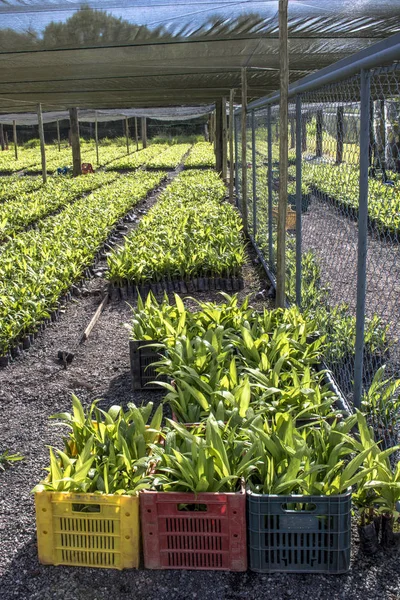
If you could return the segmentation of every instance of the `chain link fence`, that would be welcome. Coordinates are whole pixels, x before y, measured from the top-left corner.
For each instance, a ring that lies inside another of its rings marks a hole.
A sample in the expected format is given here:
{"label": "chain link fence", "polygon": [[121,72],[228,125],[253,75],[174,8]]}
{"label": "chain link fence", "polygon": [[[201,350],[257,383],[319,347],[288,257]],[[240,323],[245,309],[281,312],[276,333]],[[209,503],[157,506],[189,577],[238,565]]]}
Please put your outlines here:
{"label": "chain link fence", "polygon": [[[400,64],[396,62],[391,65],[357,73],[324,86],[313,86],[290,98],[288,142],[288,204],[286,218],[286,290],[288,304],[297,303],[308,317],[316,319],[321,331],[327,337],[326,363],[348,403],[358,405],[368,400],[371,421],[386,446],[398,442],[400,415],[399,385],[393,382],[400,374]],[[250,105],[247,120],[247,211],[250,236],[262,255],[272,277],[276,276],[276,229],[279,183],[279,98]],[[235,117],[238,206],[242,195],[241,126],[241,115],[239,111]]]}

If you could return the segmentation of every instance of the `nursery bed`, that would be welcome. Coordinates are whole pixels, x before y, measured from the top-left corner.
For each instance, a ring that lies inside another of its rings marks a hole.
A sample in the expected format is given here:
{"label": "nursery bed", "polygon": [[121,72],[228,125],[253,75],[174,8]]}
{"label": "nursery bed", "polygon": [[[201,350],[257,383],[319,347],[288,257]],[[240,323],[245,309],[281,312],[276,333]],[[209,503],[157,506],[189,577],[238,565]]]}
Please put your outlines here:
{"label": "nursery bed", "polygon": [[[48,416],[58,411],[69,409],[71,392],[76,393],[85,404],[100,396],[104,407],[133,400],[138,404],[153,400],[158,404],[163,394],[152,391],[132,392],[129,367],[128,333],[122,324],[130,319],[130,308],[123,302],[109,305],[86,344],[79,347],[72,364],[66,371],[55,360],[58,348],[71,348],[98,305],[105,282],[101,279],[93,279],[88,286],[88,294],[69,304],[61,320],[42,333],[33,347],[0,374],[0,427],[3,445],[13,451],[21,451],[27,459],[0,475],[0,526],[2,545],[0,560],[0,595],[3,600],[47,600],[60,598],[67,600],[108,600],[111,594],[116,599],[136,598],[140,600],[187,599],[219,600],[252,599],[259,597],[283,600],[290,598],[313,600],[329,596],[333,599],[357,600],[361,598],[396,600],[400,593],[400,565],[396,556],[380,554],[371,561],[357,553],[358,544],[353,544],[352,570],[343,576],[274,574],[266,575],[251,573],[193,572],[115,571],[42,566],[38,563],[35,534],[34,505],[30,490],[43,474],[43,468],[48,462],[47,444],[58,444],[61,433],[48,420]],[[244,271],[245,289],[239,295],[258,291],[265,286],[252,264],[250,255]],[[203,300],[219,298],[216,292],[198,294]],[[22,426],[27,419],[30,426]]]}
{"label": "nursery bed", "polygon": [[[34,502],[30,491],[43,474],[43,468],[49,463],[47,446],[60,443],[61,432],[47,419],[52,413],[69,410],[71,393],[75,393],[85,405],[96,398],[101,398],[101,407],[132,401],[140,405],[151,400],[158,404],[164,393],[155,391],[133,391],[130,374],[128,332],[123,324],[130,320],[131,309],[125,302],[109,303],[86,344],[78,347],[72,364],[66,369],[56,361],[58,349],[72,349],[97,308],[107,283],[101,276],[88,281],[86,293],[68,303],[60,320],[41,333],[33,346],[0,373],[0,426],[2,446],[13,452],[20,451],[26,459],[0,475],[0,533],[2,544],[0,559],[0,596],[2,600],[47,600],[60,598],[66,600],[107,600],[112,595],[115,599],[162,600],[210,599],[232,600],[243,598],[253,599],[259,597],[283,600],[290,598],[309,600],[324,598],[355,600],[360,598],[396,600],[400,593],[400,565],[396,555],[379,555],[370,560],[359,554],[357,543],[353,544],[352,569],[347,575],[337,576],[207,572],[165,572],[134,570],[119,572],[98,569],[42,566],[38,563],[35,531]],[[260,309],[269,303],[266,294],[258,293],[269,287],[260,271],[253,266],[257,256],[249,247],[243,272],[244,288],[239,294],[240,299],[250,293],[254,294],[254,306]],[[157,201],[157,193],[135,207],[138,218]],[[218,292],[195,293],[197,299],[217,301],[222,298]],[[194,301],[187,300],[187,306],[194,308]],[[98,267],[105,266],[104,259]]]}

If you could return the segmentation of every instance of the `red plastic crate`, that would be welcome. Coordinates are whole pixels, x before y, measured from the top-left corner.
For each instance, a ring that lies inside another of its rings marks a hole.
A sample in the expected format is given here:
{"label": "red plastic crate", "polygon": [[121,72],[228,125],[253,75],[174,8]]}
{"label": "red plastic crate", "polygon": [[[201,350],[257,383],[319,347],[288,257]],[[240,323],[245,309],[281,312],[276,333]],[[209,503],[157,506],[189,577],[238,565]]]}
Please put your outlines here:
{"label": "red plastic crate", "polygon": [[247,571],[246,521],[246,497],[244,493],[200,493],[196,495],[191,493],[159,492],[144,491],[140,495],[140,505],[144,559],[145,567],[149,569],[183,569]]}

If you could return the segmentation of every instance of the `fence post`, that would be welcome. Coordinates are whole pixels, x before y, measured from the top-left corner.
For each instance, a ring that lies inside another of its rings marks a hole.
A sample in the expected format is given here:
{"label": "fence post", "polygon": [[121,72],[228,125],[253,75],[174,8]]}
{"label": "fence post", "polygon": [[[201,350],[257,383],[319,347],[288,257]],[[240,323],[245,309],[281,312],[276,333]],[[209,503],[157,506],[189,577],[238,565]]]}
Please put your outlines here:
{"label": "fence post", "polygon": [[223,99],[219,98],[216,100],[215,133],[216,162],[216,170],[223,178],[223,115],[222,117],[223,109]]}
{"label": "fence post", "polygon": [[99,164],[99,153],[98,134],[98,122],[97,111],[95,111],[95,137],[96,155],[96,159],[97,167]]}
{"label": "fence post", "polygon": [[71,135],[72,154],[73,164],[73,175],[74,177],[78,176],[82,174],[81,161],[80,135],[79,131],[79,127],[78,108],[74,107],[69,108],[69,112]]}
{"label": "fence post", "polygon": [[253,198],[253,235],[255,240],[257,232],[257,203],[256,192],[257,194],[256,185],[256,150],[255,127],[255,111],[253,110],[251,115],[252,137],[252,176]]}
{"label": "fence post", "polygon": [[37,106],[38,126],[39,135],[40,141],[41,156],[42,174],[42,178],[44,183],[46,183],[47,179],[46,153],[45,145],[44,132],[43,124],[42,111],[40,102]]}
{"label": "fence post", "polygon": [[274,272],[274,268],[273,261],[274,263],[273,250],[273,243],[272,212],[272,134],[271,111],[271,106],[269,103],[267,110],[267,127],[268,163],[268,249],[270,268],[272,272]]}
{"label": "fence post", "polygon": [[13,120],[13,140],[14,146],[15,160],[18,160],[18,146],[17,137],[16,120]]}
{"label": "fence post", "polygon": [[344,136],[344,107],[340,105],[337,109],[337,120],[336,135],[337,139],[336,150],[336,164],[341,164],[343,161]]}
{"label": "fence post", "polygon": [[58,150],[60,153],[61,148],[60,147],[60,133],[59,120],[57,119],[56,123],[57,133],[57,138]]}
{"label": "fence post", "polygon": [[228,152],[227,143],[227,114],[226,110],[227,106],[226,97],[223,97],[222,100],[221,114],[222,142],[222,177],[225,183],[227,179],[227,156]]}
{"label": "fence post", "polygon": [[141,129],[142,147],[143,149],[147,148],[147,121],[146,117],[141,117]]}
{"label": "fence post", "polygon": [[364,339],[365,313],[367,242],[368,228],[368,182],[370,126],[370,72],[362,69],[361,73],[360,130],[360,165],[359,188],[358,246],[357,283],[356,335],[354,378],[354,404],[358,409],[361,405],[363,369]]}
{"label": "fence post", "polygon": [[276,304],[277,308],[285,308],[286,300],[286,230],[288,169],[288,96],[289,74],[288,35],[288,0],[279,0],[279,55],[280,77],[279,122],[279,130],[280,134],[279,145],[279,186],[278,209],[277,236],[277,271],[276,294]]}
{"label": "fence post", "polygon": [[301,307],[302,295],[302,200],[302,117],[302,104],[301,95],[296,95],[296,141],[295,139],[296,145],[296,303],[299,308]]}
{"label": "fence post", "polygon": [[138,132],[138,121],[136,116],[135,119],[135,123],[134,121],[135,127],[135,135],[136,151],[140,150],[139,149]]}
{"label": "fence post", "polygon": [[233,202],[234,188],[234,167],[235,163],[234,154],[234,132],[235,128],[234,111],[234,96],[235,90],[231,88],[230,92],[229,109],[229,198],[230,202]]}
{"label": "fence post", "polygon": [[3,125],[4,124],[0,123],[0,143],[1,151],[5,151],[5,147],[4,130]]}
{"label": "fence post", "polygon": [[126,142],[127,152],[128,156],[130,152],[129,145],[129,128],[128,119],[129,118],[125,117],[125,130]]}
{"label": "fence post", "polygon": [[305,115],[305,116],[302,120],[301,126],[302,128],[302,132],[301,136],[302,140],[302,149],[301,147],[302,152],[306,152],[307,150],[307,115]]}
{"label": "fence post", "polygon": [[246,67],[243,67],[241,71],[242,97],[242,108],[241,112],[242,116],[241,126],[242,138],[241,142],[242,144],[242,177],[241,196],[242,214],[243,226],[245,234],[248,234],[247,202],[247,72]]}
{"label": "fence post", "polygon": [[235,152],[235,183],[236,205],[239,210],[240,203],[239,192],[239,167],[238,144],[238,126],[237,128],[238,121],[238,117],[234,116],[234,130]]}
{"label": "fence post", "polygon": [[317,110],[316,119],[316,157],[322,157],[322,143],[323,121],[323,111],[320,109]]}
{"label": "fence post", "polygon": [[295,148],[295,124],[295,117],[292,115],[291,114],[290,121],[290,147],[291,149]]}

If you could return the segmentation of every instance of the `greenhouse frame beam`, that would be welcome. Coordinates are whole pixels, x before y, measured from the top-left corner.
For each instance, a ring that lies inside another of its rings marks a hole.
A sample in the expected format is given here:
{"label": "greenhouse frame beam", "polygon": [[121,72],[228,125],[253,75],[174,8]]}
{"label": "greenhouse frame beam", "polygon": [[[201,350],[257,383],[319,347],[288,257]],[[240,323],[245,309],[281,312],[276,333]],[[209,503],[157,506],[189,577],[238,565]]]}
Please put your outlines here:
{"label": "greenhouse frame beam", "polygon": [[[400,59],[400,33],[389,37],[353,55],[343,59],[312,74],[307,76],[295,83],[289,86],[288,98],[290,98],[296,95],[313,90],[320,87],[352,76],[364,69],[372,69],[386,63],[390,63]],[[279,98],[280,94],[277,92],[273,94],[259,99],[249,104],[249,109],[261,108],[267,104],[275,103]]]}

